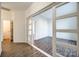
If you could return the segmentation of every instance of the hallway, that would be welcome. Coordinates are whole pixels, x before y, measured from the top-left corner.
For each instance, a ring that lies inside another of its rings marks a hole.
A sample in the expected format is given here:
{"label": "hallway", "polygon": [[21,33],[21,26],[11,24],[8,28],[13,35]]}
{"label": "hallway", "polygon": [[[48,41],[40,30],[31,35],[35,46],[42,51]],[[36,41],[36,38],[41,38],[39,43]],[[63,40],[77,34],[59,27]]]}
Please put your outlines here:
{"label": "hallway", "polygon": [[2,57],[47,57],[41,53],[26,43],[8,43],[8,44],[5,42],[2,43],[2,48],[3,50],[1,56]]}
{"label": "hallway", "polygon": [[49,3],[43,2],[45,3],[29,2],[2,2],[1,4],[1,8],[0,13],[1,11],[0,30],[0,57],[47,57],[45,56],[50,57],[79,57],[79,7],[78,9],[79,3],[75,2],[76,3],[66,2],[53,2]]}

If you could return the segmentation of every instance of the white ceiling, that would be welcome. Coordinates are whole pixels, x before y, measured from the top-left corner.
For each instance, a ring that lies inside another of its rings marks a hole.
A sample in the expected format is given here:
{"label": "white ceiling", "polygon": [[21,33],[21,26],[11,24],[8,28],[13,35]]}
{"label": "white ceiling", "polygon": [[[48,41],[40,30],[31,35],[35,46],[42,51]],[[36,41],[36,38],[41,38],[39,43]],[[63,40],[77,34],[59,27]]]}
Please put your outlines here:
{"label": "white ceiling", "polygon": [[33,3],[31,2],[2,2],[2,6],[9,9],[14,10],[25,10],[29,7],[31,7],[29,6]]}

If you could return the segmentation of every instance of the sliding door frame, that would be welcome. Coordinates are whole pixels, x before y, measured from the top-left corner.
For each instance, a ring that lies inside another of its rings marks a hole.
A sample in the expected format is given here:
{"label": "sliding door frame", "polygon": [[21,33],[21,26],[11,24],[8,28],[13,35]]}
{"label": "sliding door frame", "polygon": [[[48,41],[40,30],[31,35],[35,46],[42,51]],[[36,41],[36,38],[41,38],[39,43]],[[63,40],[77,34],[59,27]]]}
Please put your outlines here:
{"label": "sliding door frame", "polygon": [[77,56],[79,56],[79,2],[77,2],[77,15],[78,13],[77,18],[77,23],[78,21],[77,25],[77,29],[78,27],[77,32],[78,37],[77,44]]}
{"label": "sliding door frame", "polygon": [[[71,47],[75,49],[76,49],[77,53],[77,56],[79,56],[79,11],[78,13],[79,9],[79,3],[75,2],[77,3],[77,12],[66,14],[68,15],[65,15],[57,17],[56,18],[55,20],[58,20],[67,18],[76,16],[77,18],[77,23],[78,21],[77,25],[77,29],[75,30],[70,30],[72,29],[67,30],[63,29],[59,30],[61,29],[56,29],[56,32],[61,32],[72,33],[76,33],[78,38],[77,41],[77,45],[78,46],[74,45],[69,44],[71,45],[67,44],[58,42],[57,43],[65,46],[66,47]],[[62,6],[63,5],[68,3],[62,3],[62,4],[55,6],[55,9]],[[58,53],[58,54],[62,56],[62,55]],[[55,14],[55,16],[56,16],[56,15]]]}
{"label": "sliding door frame", "polygon": [[[33,41],[32,39],[34,38],[32,38],[32,23],[30,23],[30,21],[32,22],[32,17],[29,17],[27,18],[27,43],[31,45],[31,44],[34,44],[32,42]],[[31,26],[31,29],[28,28]],[[29,34],[29,31],[31,34]],[[32,40],[32,41],[31,41]]]}
{"label": "sliding door frame", "polygon": [[[69,32],[69,33],[73,33],[73,32],[78,34],[77,46],[74,46],[74,45],[69,45],[69,44],[60,43],[58,42],[58,44],[64,44],[66,47],[73,47],[74,49],[77,48],[77,56],[79,56],[79,12],[78,12],[79,11],[79,3],[77,3],[77,7],[78,9],[77,9],[78,11],[75,13],[68,14],[63,16],[56,17],[56,8],[57,8],[63,5],[68,3],[69,2],[55,3],[54,6],[53,3],[42,9],[29,17],[28,16],[27,23],[28,23],[29,18],[31,18],[32,21],[32,17],[34,17],[37,16],[39,14],[50,9],[51,9],[51,7],[54,12],[52,12],[53,15],[52,15],[52,52],[54,53],[52,54],[54,57],[59,56],[59,57],[65,57],[62,55],[61,54],[57,53],[57,51],[56,51],[56,32],[66,32],[66,33]],[[77,30],[65,30],[65,29],[60,30],[59,29],[58,30],[56,29],[56,20],[58,20],[58,19],[64,19],[65,18],[76,16],[77,17],[78,24],[77,24],[78,29]],[[34,35],[32,34],[31,38],[33,42],[33,38],[32,37]],[[27,26],[27,30],[29,25]],[[32,43],[32,45],[34,44]],[[28,31],[27,32],[28,33]],[[32,25],[32,24],[31,24]],[[32,30],[31,30],[32,31]],[[28,37],[28,36],[27,36]],[[28,39],[28,38],[27,39]]]}

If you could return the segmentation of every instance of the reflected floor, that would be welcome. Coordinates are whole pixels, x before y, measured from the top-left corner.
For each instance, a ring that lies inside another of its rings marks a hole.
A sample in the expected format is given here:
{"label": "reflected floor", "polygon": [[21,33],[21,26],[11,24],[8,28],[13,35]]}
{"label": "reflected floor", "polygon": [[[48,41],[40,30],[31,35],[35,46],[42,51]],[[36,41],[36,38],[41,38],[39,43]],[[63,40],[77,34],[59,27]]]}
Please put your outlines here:
{"label": "reflected floor", "polygon": [[45,37],[38,40],[35,40],[34,42],[35,46],[36,46],[49,54],[52,55],[52,38],[50,37]]}
{"label": "reflected floor", "polygon": [[[52,37],[46,37],[42,38],[38,40],[34,40],[34,42],[35,46],[36,46],[46,52],[51,55],[53,54],[52,51]],[[57,52],[65,56],[70,57],[70,56],[75,57],[76,55],[76,51],[73,49],[69,48],[65,49],[64,46],[57,45]],[[76,45],[76,41],[71,40],[61,39],[57,38],[57,41],[62,42],[60,43],[64,42],[70,44]]]}

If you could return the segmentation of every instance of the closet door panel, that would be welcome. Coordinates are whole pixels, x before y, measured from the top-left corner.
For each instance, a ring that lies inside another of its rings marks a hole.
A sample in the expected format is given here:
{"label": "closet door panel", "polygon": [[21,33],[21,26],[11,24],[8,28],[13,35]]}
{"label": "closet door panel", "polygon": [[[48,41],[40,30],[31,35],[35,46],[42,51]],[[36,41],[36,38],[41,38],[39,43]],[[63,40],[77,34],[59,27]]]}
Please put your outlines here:
{"label": "closet door panel", "polygon": [[56,20],[56,29],[77,29],[77,17],[72,17],[68,18]]}
{"label": "closet door panel", "polygon": [[56,9],[56,17],[64,15],[71,13],[73,13],[77,11],[77,3],[73,2],[69,3],[68,3],[57,8]]}

